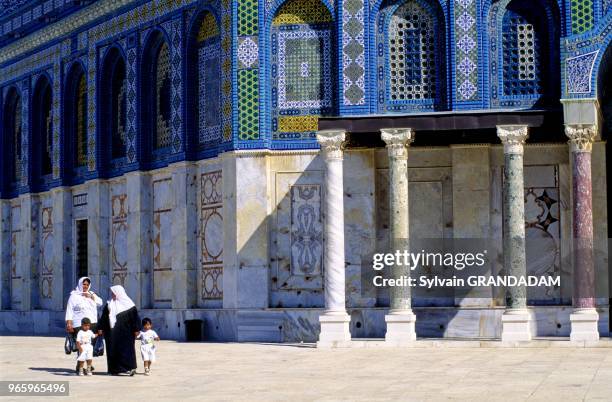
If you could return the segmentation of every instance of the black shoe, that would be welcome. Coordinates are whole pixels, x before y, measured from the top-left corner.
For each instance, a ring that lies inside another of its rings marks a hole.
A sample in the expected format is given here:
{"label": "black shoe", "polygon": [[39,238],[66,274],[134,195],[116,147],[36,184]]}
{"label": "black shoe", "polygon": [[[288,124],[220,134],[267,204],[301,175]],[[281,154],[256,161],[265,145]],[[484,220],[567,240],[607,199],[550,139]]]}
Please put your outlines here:
{"label": "black shoe", "polygon": [[134,376],[136,371],[137,370],[133,369],[129,371],[128,372],[129,376]]}
{"label": "black shoe", "polygon": [[91,366],[90,367],[90,371],[92,371],[92,373],[95,369],[93,365]]}

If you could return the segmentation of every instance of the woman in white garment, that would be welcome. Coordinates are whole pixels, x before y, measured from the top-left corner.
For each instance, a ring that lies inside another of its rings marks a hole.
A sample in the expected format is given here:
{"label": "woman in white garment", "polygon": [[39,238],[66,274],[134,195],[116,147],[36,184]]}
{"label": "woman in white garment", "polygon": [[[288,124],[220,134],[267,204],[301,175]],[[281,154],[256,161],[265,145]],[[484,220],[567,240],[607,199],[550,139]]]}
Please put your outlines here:
{"label": "woman in white garment", "polygon": [[91,330],[96,332],[97,321],[98,315],[97,308],[103,304],[103,300],[91,290],[91,280],[87,277],[81,277],[77,286],[71,293],[67,303],[65,318],[66,324],[66,331],[71,334],[75,341],[81,326],[81,320],[86,317],[91,321]]}
{"label": "woman in white garment", "polygon": [[141,323],[136,306],[128,295],[123,287],[119,285],[115,285],[110,288],[111,292],[111,298],[104,307],[98,327],[98,334],[103,335],[105,340],[108,369],[109,374],[114,375],[124,374],[134,375],[136,367],[136,357],[134,344],[136,335],[139,333]]}

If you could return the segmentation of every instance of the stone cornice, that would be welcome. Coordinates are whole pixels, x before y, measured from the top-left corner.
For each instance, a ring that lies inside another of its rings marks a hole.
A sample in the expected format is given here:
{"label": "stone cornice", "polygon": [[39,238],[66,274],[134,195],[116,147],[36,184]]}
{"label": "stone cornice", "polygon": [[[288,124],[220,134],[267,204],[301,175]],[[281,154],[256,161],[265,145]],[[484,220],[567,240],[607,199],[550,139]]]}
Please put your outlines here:
{"label": "stone cornice", "polygon": [[593,143],[595,140],[597,133],[597,129],[595,125],[569,124],[565,126],[565,133],[569,139],[568,143],[572,152],[591,152]]}
{"label": "stone cornice", "polygon": [[72,15],[60,20],[41,29],[1,49],[0,56],[0,64],[17,57],[36,48],[70,33],[75,30],[105,15],[116,11],[122,7],[134,3],[134,0],[100,0],[85,8],[76,12]]}
{"label": "stone cornice", "polygon": [[497,134],[501,141],[504,147],[504,153],[509,154],[523,154],[523,147],[528,136],[528,127],[523,125],[501,125],[497,127]]}

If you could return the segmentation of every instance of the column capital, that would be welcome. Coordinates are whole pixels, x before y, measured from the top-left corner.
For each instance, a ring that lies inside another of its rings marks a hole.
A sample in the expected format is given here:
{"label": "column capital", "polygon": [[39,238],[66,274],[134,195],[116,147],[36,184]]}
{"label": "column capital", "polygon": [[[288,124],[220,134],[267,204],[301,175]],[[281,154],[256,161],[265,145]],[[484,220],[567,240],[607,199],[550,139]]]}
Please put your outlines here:
{"label": "column capital", "polygon": [[509,154],[523,154],[523,147],[528,136],[528,126],[524,125],[497,125],[497,135],[504,146],[504,153]]}
{"label": "column capital", "polygon": [[407,158],[407,148],[414,140],[414,131],[410,128],[398,128],[396,129],[381,129],[381,139],[385,142],[390,157],[400,157]]}
{"label": "column capital", "polygon": [[565,133],[569,140],[570,148],[572,152],[592,152],[592,145],[596,137],[597,133],[596,125],[592,124],[587,125],[579,124],[567,124],[565,127]]}
{"label": "column capital", "polygon": [[317,140],[320,145],[326,160],[337,159],[342,159],[343,147],[346,136],[345,130],[325,130],[323,131],[318,131],[316,135]]}

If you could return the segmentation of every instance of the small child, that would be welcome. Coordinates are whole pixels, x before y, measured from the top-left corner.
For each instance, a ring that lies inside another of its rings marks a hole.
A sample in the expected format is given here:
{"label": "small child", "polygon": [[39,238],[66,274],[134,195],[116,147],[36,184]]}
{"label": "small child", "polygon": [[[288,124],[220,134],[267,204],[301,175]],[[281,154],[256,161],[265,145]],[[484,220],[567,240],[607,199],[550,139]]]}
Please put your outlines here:
{"label": "small child", "polygon": [[154,341],[159,341],[160,339],[156,332],[152,328],[152,321],[148,318],[144,318],[142,321],[142,325],[143,329],[136,338],[141,340],[141,353],[144,363],[145,375],[150,375],[150,371],[151,363],[156,360],[155,352],[155,348]]}
{"label": "small child", "polygon": [[[81,320],[81,329],[78,333],[76,338],[79,354],[77,357],[78,365],[77,375],[81,376],[85,375],[92,376],[92,369],[93,347],[92,342],[96,335],[90,330],[91,322],[89,318],[86,317]],[[83,368],[84,362],[87,362],[87,369]]]}

